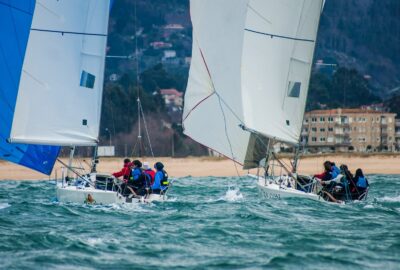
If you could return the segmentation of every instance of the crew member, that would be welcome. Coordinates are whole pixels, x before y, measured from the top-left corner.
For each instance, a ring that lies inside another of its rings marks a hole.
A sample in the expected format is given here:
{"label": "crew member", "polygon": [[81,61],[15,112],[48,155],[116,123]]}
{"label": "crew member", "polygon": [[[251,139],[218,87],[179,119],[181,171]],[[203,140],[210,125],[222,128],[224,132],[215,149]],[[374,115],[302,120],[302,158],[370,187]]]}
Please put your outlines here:
{"label": "crew member", "polygon": [[155,179],[153,184],[151,188],[152,188],[152,192],[156,194],[162,194],[167,190],[169,185],[168,176],[167,172],[164,169],[164,165],[160,162],[156,162],[158,163],[155,163],[154,167],[157,171],[155,175]]}
{"label": "crew member", "polygon": [[121,177],[122,175],[124,182],[127,182],[129,178],[131,169],[131,160],[129,158],[125,158],[124,161],[123,168],[118,172],[113,173],[112,175],[117,178]]}
{"label": "crew member", "polygon": [[150,167],[148,162],[144,162],[143,165],[143,171],[146,176],[147,179],[149,179],[148,184],[150,186],[152,186],[154,184],[155,176],[155,171]]}
{"label": "crew member", "polygon": [[357,169],[355,174],[354,181],[358,190],[360,193],[364,193],[367,189],[369,185],[367,178],[364,176],[363,172],[360,168],[358,169]]}
{"label": "crew member", "polygon": [[321,180],[325,181],[330,180],[334,178],[332,174],[332,165],[330,161],[325,161],[323,165],[324,165],[324,172],[320,174],[314,175],[314,177],[320,180]]}

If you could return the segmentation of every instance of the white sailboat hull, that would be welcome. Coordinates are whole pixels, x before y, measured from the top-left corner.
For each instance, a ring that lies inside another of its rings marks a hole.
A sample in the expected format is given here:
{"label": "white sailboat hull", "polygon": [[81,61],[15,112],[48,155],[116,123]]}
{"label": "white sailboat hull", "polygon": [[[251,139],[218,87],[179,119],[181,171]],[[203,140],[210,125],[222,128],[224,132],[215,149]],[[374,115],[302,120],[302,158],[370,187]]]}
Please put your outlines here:
{"label": "white sailboat hull", "polygon": [[[150,194],[143,196],[131,198],[123,196],[116,191],[116,187],[115,178],[111,175],[95,173],[90,173],[92,174],[84,175],[81,180],[77,179],[69,183],[62,182],[58,182],[56,186],[56,194],[58,202],[66,202],[82,204],[82,203],[106,205],[111,204],[120,204],[144,202],[165,201],[167,198],[166,194],[161,195],[159,194]],[[90,185],[86,184],[88,183],[93,183]]]}
{"label": "white sailboat hull", "polygon": [[257,179],[257,187],[261,195],[266,199],[271,200],[275,200],[287,198],[304,198],[313,200],[318,201],[326,201],[322,197],[316,194],[312,193],[307,193],[293,188],[278,184],[270,180],[260,177],[253,175],[248,175],[251,177]]}
{"label": "white sailboat hull", "polygon": [[96,189],[92,187],[88,187],[82,188],[75,186],[64,186],[64,188],[61,183],[57,185],[56,189],[57,201],[65,203],[74,203],[83,204],[83,203],[104,205],[113,204],[140,203],[140,202],[147,203],[158,201],[164,201],[168,198],[166,195],[152,194],[138,198],[129,198],[125,197],[118,193],[114,191],[109,191]]}

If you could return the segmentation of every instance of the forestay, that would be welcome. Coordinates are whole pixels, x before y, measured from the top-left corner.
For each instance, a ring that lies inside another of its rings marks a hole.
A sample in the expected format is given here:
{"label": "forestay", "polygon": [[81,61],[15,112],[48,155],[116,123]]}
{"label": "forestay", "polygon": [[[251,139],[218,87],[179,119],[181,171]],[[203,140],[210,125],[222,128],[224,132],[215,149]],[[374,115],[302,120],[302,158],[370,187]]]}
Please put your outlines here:
{"label": "forestay", "polygon": [[59,151],[59,147],[35,145],[17,144],[11,144],[7,141],[10,135],[11,127],[22,69],[23,62],[27,44],[35,6],[35,0],[16,1],[0,0],[0,101],[0,159],[7,160],[30,168],[46,174],[50,174],[53,167]]}
{"label": "forestay", "polygon": [[283,0],[217,0],[191,0],[191,12],[193,27],[193,53],[188,85],[185,97],[185,104],[183,122],[186,134],[195,140],[215,150],[239,163],[244,164],[246,168],[255,167],[260,158],[266,154],[269,138],[280,141],[296,144],[299,140],[306,99],[319,20],[324,0],[305,0],[301,1]]}
{"label": "forestay", "polygon": [[70,0],[66,1],[40,0],[36,4],[29,40],[23,65],[23,70],[19,86],[19,91],[12,125],[11,142],[18,142],[51,145],[96,145],[98,138],[102,97],[105,55],[110,4],[110,0]]}

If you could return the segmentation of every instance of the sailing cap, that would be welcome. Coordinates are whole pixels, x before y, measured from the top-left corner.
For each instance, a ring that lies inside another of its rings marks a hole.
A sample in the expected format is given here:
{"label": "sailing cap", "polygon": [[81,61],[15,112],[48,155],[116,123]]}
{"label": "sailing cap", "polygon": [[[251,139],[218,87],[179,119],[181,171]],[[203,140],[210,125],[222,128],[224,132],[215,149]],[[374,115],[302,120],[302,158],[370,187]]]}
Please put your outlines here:
{"label": "sailing cap", "polygon": [[150,169],[149,163],[147,162],[143,162],[143,168],[146,170]]}

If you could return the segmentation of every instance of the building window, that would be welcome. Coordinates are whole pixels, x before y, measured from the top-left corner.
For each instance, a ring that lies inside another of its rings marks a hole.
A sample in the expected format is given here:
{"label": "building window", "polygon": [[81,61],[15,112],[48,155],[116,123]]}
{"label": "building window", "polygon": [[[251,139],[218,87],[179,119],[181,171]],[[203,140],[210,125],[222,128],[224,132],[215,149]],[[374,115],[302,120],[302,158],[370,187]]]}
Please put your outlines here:
{"label": "building window", "polygon": [[325,128],[320,128],[320,132],[325,132]]}
{"label": "building window", "polygon": [[312,132],[317,132],[317,128],[313,127],[312,130]]}
{"label": "building window", "polygon": [[334,122],[334,118],[332,117],[328,117],[328,122]]}
{"label": "building window", "polygon": [[319,141],[320,139],[320,142],[325,142],[326,140],[326,138],[324,137],[320,137]]}
{"label": "building window", "polygon": [[328,130],[329,132],[333,132],[334,128],[333,130],[333,127],[329,127]]}
{"label": "building window", "polygon": [[325,117],[320,117],[320,122],[325,122]]}
{"label": "building window", "polygon": [[312,137],[312,142],[316,142],[317,140],[317,138],[316,137]]}
{"label": "building window", "polygon": [[313,122],[317,122],[317,118],[316,117],[312,117],[311,120]]}

